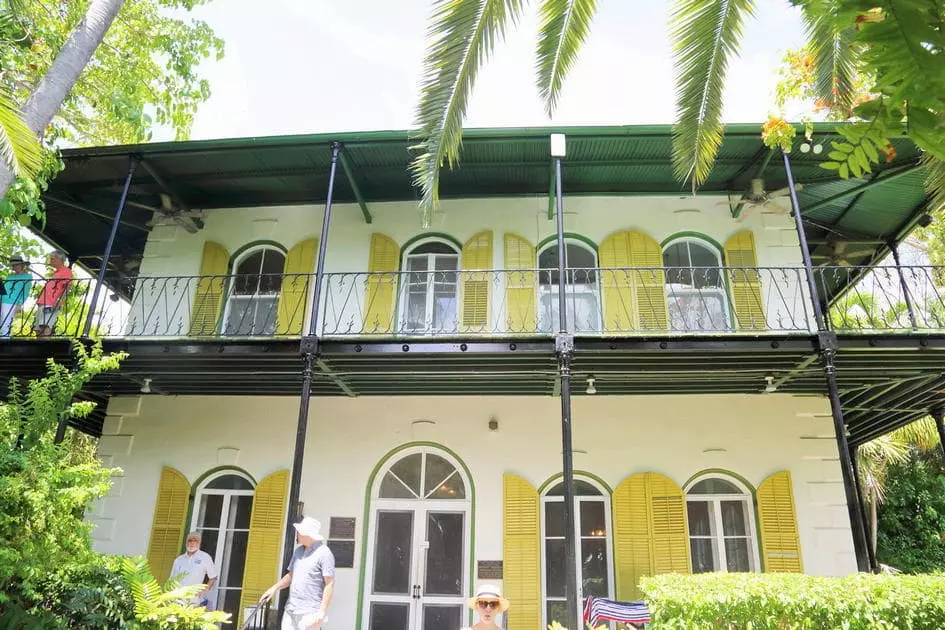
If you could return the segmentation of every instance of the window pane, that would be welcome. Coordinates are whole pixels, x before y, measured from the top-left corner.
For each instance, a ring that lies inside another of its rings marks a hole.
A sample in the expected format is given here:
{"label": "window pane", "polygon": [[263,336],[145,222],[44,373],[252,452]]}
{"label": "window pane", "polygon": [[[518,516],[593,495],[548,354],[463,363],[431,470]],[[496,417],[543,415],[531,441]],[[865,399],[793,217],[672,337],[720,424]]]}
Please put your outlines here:
{"label": "window pane", "polygon": [[[454,271],[458,269],[459,265],[459,257],[455,255],[440,255],[435,257],[433,266],[434,270],[442,272],[447,271]],[[437,274],[437,280],[444,279],[455,278],[455,274]]]}
{"label": "window pane", "polygon": [[439,241],[432,241],[418,246],[411,250],[410,255],[421,254],[455,254],[456,252],[454,247],[446,243]]}
{"label": "window pane", "polygon": [[410,585],[410,575],[413,527],[413,512],[377,512],[377,539],[375,545],[373,593],[408,594]]}
{"label": "window pane", "polygon": [[583,539],[580,546],[581,550],[582,573],[583,581],[583,593],[582,598],[591,595],[598,597],[609,597],[609,592],[607,562],[607,539]]}
{"label": "window pane", "polygon": [[201,494],[201,504],[198,521],[198,527],[219,527],[222,510],[223,500],[223,495],[205,494]]}
{"label": "window pane", "polygon": [[606,536],[606,519],[603,501],[582,501],[580,504],[580,530],[582,536]]}
{"label": "window pane", "polygon": [[545,537],[565,537],[564,501],[549,501],[545,503]]}
{"label": "window pane", "polygon": [[715,549],[716,541],[713,539],[690,539],[690,543],[693,573],[712,572],[716,570],[717,563]]}
{"label": "window pane", "polygon": [[279,251],[272,249],[266,249],[263,253],[263,261],[261,273],[265,274],[282,274],[285,266],[285,256]]}
{"label": "window pane", "polygon": [[235,269],[235,274],[240,275],[258,276],[262,267],[263,251],[259,250],[249,254],[242,258]]}
{"label": "window pane", "polygon": [[410,274],[410,282],[425,282],[426,278],[426,272],[428,268],[428,258],[425,256],[408,256],[406,262],[406,270],[412,272],[423,272],[425,273]]}
{"label": "window pane", "polygon": [[566,548],[564,540],[545,540],[545,557],[546,561],[545,565],[546,589],[547,596],[552,597],[556,596],[561,597],[565,597],[566,563],[565,550]]}
{"label": "window pane", "polygon": [[720,264],[718,255],[706,246],[700,243],[693,242],[689,242],[689,248],[691,263],[693,267],[716,267]]}
{"label": "window pane", "polygon": [[455,630],[462,625],[462,615],[463,609],[461,606],[433,605],[424,605],[423,612],[423,623],[422,630]]}
{"label": "window pane", "polygon": [[251,482],[240,475],[226,475],[215,478],[205,486],[209,489],[221,489],[244,490],[253,490],[253,486]]}
{"label": "window pane", "polygon": [[406,456],[400,460],[391,467],[391,471],[401,480],[418,496],[423,496],[421,492],[421,477],[422,454],[417,453]]}
{"label": "window pane", "polygon": [[223,586],[232,587],[238,587],[242,586],[243,573],[246,559],[246,553],[249,531],[245,532],[227,532],[224,553],[226,555],[223,566],[219,566]]}
{"label": "window pane", "polygon": [[566,267],[573,269],[589,269],[597,266],[594,253],[588,249],[579,245],[572,243],[566,243]]}
{"label": "window pane", "polygon": [[[601,491],[591,484],[580,479],[574,479],[574,496],[602,496]],[[564,496],[564,486],[563,482],[559,482],[544,494],[547,496]]]}
{"label": "window pane", "polygon": [[747,533],[745,508],[746,508],[745,502],[741,501],[721,501],[721,510],[723,526],[723,533],[725,536],[744,535]]}
{"label": "window pane", "polygon": [[726,563],[728,572],[746,572],[750,571],[749,547],[747,539],[729,539],[725,540]]}
{"label": "window pane", "polygon": [[218,563],[217,552],[217,545],[219,534],[219,530],[214,529],[208,530],[201,530],[201,540],[200,549],[209,554],[215,563]]}
{"label": "window pane", "polygon": [[711,478],[700,481],[689,490],[687,494],[744,494],[739,488],[729,481],[719,478]]}
{"label": "window pane", "polygon": [[663,264],[667,267],[690,267],[687,246],[685,242],[679,242],[671,245],[663,249]]}
{"label": "window pane", "polygon": [[234,620],[238,619],[241,591],[238,589],[228,589],[224,591],[223,598],[223,609],[231,614],[231,619]]}
{"label": "window pane", "polygon": [[409,604],[400,604],[372,603],[370,611],[370,630],[408,630]]}
{"label": "window pane", "polygon": [[[550,624],[555,621],[563,625],[569,623],[567,616],[567,604],[563,601],[548,601],[546,610],[547,618],[547,623]],[[514,609],[510,609],[510,613],[514,614]]]}
{"label": "window pane", "polygon": [[398,498],[415,499],[419,497],[412,492],[391,473],[389,471],[382,481],[379,491],[379,498]]}
{"label": "window pane", "polygon": [[230,497],[230,507],[227,527],[234,529],[249,529],[252,506],[253,496],[249,495],[236,495]]}
{"label": "window pane", "polygon": [[712,529],[710,511],[710,503],[706,501],[693,501],[687,501],[687,511],[690,536],[708,536],[712,534]]}
{"label": "window pane", "polygon": [[429,452],[426,456],[423,490],[424,496],[429,495],[440,484],[455,471],[454,466],[445,459]]}
{"label": "window pane", "polygon": [[720,289],[698,289],[680,288],[670,285],[667,290],[667,300],[672,330],[689,332],[696,331],[719,331],[730,330],[731,324],[725,308],[725,298]]}
{"label": "window pane", "polygon": [[426,572],[424,593],[428,595],[460,595],[462,591],[462,579],[464,540],[464,513],[427,513],[427,539],[429,546],[426,555]]}
{"label": "window pane", "polygon": [[425,282],[417,285],[412,285],[408,287],[408,292],[404,327],[409,330],[420,331],[427,329],[427,286]]}

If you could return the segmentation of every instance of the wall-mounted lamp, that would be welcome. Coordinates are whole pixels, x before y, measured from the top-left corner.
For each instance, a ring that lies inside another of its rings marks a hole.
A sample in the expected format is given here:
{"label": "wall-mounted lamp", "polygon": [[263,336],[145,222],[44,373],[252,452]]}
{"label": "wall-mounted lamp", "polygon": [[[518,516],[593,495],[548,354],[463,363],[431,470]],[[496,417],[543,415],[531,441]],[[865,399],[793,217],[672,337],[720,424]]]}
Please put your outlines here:
{"label": "wall-mounted lamp", "polygon": [[767,393],[773,393],[777,391],[777,386],[774,382],[774,375],[766,375],[765,378],[766,384],[764,390]]}
{"label": "wall-mounted lamp", "polygon": [[140,393],[147,394],[151,393],[151,386],[152,378],[144,378],[142,385],[140,389]]}
{"label": "wall-mounted lamp", "polygon": [[587,376],[587,385],[585,393],[591,395],[598,393],[595,384],[596,378],[593,376]]}
{"label": "wall-mounted lamp", "polygon": [[550,141],[551,156],[555,158],[564,158],[566,155],[566,138],[564,134],[551,134]]}

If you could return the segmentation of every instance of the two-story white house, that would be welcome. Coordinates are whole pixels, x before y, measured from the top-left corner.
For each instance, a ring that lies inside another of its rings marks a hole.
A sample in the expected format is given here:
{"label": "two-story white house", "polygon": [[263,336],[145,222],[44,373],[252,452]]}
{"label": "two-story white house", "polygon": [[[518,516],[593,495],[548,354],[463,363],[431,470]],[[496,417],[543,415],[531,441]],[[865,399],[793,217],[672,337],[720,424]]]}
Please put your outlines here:
{"label": "two-story white house", "polygon": [[[866,320],[831,331],[819,330],[814,301],[827,311],[927,215],[915,147],[897,140],[897,157],[869,181],[837,180],[814,151],[791,154],[807,242],[798,236],[781,155],[764,148],[754,125],[729,128],[713,176],[695,197],[673,179],[669,127],[567,128],[568,151],[563,163],[565,274],[560,273],[547,130],[469,130],[460,168],[443,174],[441,206],[423,227],[410,181],[407,133],[389,132],[192,142],[67,151],[65,171],[49,190],[47,236],[92,271],[99,269],[131,155],[138,158],[105,279],[125,299],[103,305],[114,324],[101,330],[106,349],[130,352],[120,372],[95,381],[88,394],[104,401],[100,416],[82,429],[98,435],[102,458],[123,470],[108,497],[89,514],[99,551],[148,555],[158,578],[165,578],[188,530],[202,530],[204,547],[222,568],[215,604],[239,616],[280,574],[293,466],[300,474],[300,511],[321,520],[338,564],[331,626],[359,630],[454,630],[471,620],[464,603],[480,579],[499,582],[513,603],[505,621],[510,630],[534,630],[565,616],[566,561],[573,557],[580,595],[639,600],[638,578],[662,572],[791,571],[843,576],[871,562],[855,545],[856,487],[842,473],[851,448],[926,413],[943,399],[943,324],[930,316],[936,294],[931,269],[893,267],[892,282],[873,281],[884,297],[908,301],[918,322]],[[560,290],[564,290],[574,347],[571,365],[574,486],[574,535],[565,534],[559,365],[556,356]],[[42,343],[16,337],[0,344],[5,373],[32,370],[47,356],[67,357],[68,329],[61,340]],[[304,345],[313,318],[317,343],[308,413],[300,413]],[[825,348],[834,362],[845,437],[839,441],[823,364]],[[321,234],[334,141],[341,142],[329,231]],[[299,459],[295,442],[301,414],[309,419]],[[813,141],[828,144],[833,132],[823,127]],[[315,278],[320,246],[325,274]]]}

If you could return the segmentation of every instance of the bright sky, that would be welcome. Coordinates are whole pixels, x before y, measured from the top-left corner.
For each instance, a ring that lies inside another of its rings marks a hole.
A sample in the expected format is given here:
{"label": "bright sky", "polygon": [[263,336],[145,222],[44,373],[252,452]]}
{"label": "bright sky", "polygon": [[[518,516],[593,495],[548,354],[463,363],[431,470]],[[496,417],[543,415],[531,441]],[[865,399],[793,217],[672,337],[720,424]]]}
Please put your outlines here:
{"label": "bright sky", "polygon": [[[198,112],[192,139],[362,130],[405,129],[413,125],[430,0],[416,0],[217,0],[193,12],[195,16],[208,22],[226,42],[226,58],[203,66],[214,93]],[[544,114],[534,83],[534,46],[537,17],[532,10],[496,51],[482,72],[472,101],[466,126],[534,126],[550,124],[623,124],[672,122],[674,114],[671,58],[667,24],[671,3],[665,0],[601,0],[590,36],[564,88],[563,98],[553,122]],[[746,24],[741,57],[730,66],[727,85],[725,120],[729,122],[760,122],[771,109],[777,68],[786,49],[799,46],[804,38],[798,13],[785,0],[761,1],[757,16]]]}

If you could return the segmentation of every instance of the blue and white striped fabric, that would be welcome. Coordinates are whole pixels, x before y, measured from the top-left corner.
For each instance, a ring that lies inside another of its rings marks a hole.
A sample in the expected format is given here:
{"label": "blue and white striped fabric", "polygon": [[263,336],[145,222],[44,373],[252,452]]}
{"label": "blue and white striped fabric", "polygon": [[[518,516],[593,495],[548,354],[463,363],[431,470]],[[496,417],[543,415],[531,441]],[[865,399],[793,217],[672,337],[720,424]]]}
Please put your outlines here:
{"label": "blue and white striped fabric", "polygon": [[650,622],[650,614],[648,608],[644,602],[624,602],[588,596],[586,600],[584,610],[584,621],[594,626],[601,621],[614,621],[623,623],[642,624]]}

